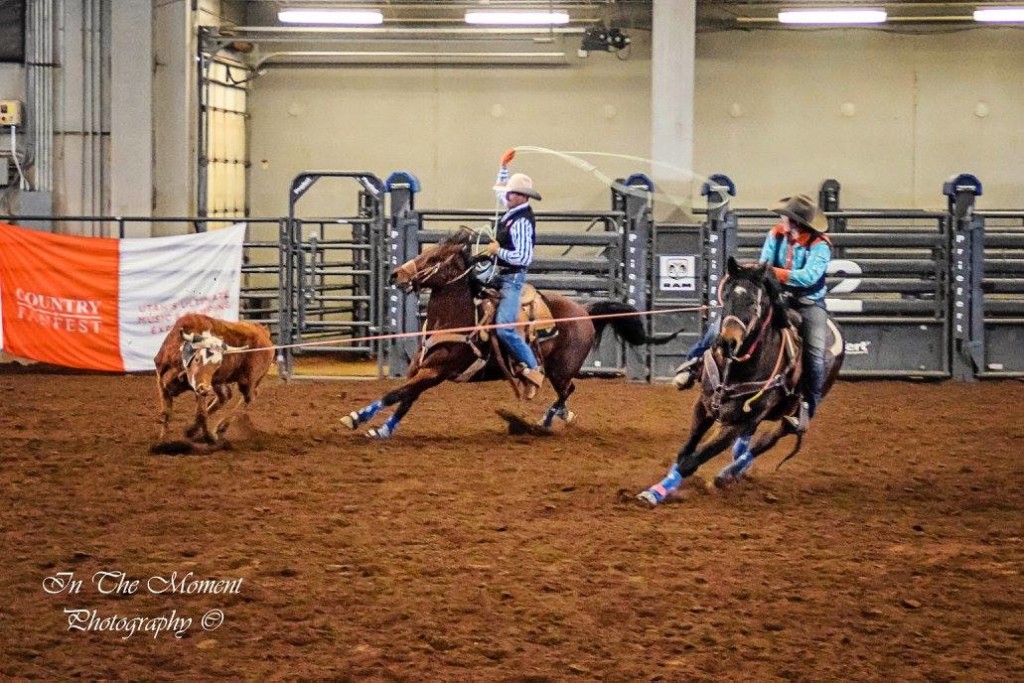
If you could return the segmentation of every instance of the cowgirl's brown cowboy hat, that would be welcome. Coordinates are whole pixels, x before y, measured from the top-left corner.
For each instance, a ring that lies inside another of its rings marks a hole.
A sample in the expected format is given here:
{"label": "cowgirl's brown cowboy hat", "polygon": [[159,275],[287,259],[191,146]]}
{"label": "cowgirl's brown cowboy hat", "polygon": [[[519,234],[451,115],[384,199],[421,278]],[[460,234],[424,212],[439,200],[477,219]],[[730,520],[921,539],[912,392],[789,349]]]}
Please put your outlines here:
{"label": "cowgirl's brown cowboy hat", "polygon": [[802,226],[819,233],[826,233],[829,227],[827,219],[817,206],[813,199],[803,194],[798,194],[791,197],[784,197],[768,208],[771,212],[790,218]]}
{"label": "cowgirl's brown cowboy hat", "polygon": [[514,173],[504,185],[494,185],[495,191],[504,191],[506,194],[511,193],[516,193],[539,200],[543,199],[537,191],[533,189],[533,180],[528,176],[521,173]]}

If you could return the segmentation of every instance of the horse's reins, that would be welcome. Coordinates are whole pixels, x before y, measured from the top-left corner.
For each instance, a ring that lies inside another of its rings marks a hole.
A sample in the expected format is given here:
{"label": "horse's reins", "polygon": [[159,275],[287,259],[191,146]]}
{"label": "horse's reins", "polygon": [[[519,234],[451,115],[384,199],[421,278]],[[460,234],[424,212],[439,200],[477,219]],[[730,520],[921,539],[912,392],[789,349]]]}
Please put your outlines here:
{"label": "horse's reins", "polygon": [[[416,270],[410,277],[410,281],[422,285],[423,281],[437,274],[440,270],[460,254],[457,252],[427,268]],[[459,275],[444,284],[443,287],[459,281],[471,272],[474,266],[472,263],[468,268]]]}

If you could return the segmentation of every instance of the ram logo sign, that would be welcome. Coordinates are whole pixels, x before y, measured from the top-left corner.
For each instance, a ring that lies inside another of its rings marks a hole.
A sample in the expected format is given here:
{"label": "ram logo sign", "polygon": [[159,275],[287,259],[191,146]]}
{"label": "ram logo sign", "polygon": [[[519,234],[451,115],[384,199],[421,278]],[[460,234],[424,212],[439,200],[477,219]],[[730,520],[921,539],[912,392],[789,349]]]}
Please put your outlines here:
{"label": "ram logo sign", "polygon": [[684,291],[689,292],[696,291],[696,255],[664,255],[660,257],[659,270],[659,291]]}
{"label": "ram logo sign", "polygon": [[847,356],[858,355],[869,355],[869,350],[868,348],[871,343],[870,341],[861,341],[859,342],[846,342],[845,347],[845,352]]}

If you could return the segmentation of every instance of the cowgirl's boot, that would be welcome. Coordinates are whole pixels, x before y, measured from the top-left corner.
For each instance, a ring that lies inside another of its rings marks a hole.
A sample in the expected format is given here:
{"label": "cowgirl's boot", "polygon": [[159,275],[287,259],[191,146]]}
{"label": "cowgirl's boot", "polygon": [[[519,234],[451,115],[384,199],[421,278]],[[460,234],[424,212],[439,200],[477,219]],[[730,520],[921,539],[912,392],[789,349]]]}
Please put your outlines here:
{"label": "cowgirl's boot", "polygon": [[788,416],[785,419],[794,432],[801,434],[807,431],[810,420],[814,417],[817,408],[821,401],[825,378],[824,359],[813,359],[807,365],[802,379],[801,398],[797,414]]}

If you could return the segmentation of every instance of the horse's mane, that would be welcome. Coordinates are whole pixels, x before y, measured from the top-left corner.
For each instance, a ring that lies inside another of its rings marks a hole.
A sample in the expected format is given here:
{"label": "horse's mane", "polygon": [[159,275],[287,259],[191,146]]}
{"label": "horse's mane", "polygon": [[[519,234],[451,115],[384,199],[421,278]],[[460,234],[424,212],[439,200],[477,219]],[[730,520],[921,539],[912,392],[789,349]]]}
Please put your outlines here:
{"label": "horse's mane", "polygon": [[747,281],[759,286],[763,286],[768,294],[773,311],[772,325],[777,329],[782,329],[788,325],[787,308],[784,290],[781,284],[776,277],[773,269],[765,265],[739,267],[729,274],[734,278]]}
{"label": "horse's mane", "polygon": [[470,229],[462,225],[459,229],[451,233],[442,239],[437,246],[455,246],[464,247],[473,243],[475,233]]}

